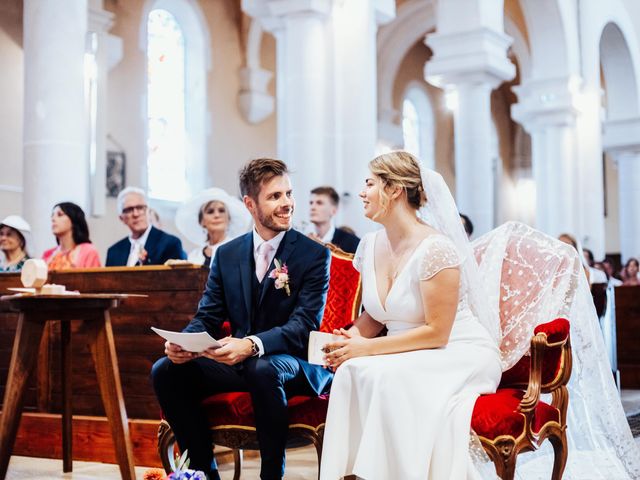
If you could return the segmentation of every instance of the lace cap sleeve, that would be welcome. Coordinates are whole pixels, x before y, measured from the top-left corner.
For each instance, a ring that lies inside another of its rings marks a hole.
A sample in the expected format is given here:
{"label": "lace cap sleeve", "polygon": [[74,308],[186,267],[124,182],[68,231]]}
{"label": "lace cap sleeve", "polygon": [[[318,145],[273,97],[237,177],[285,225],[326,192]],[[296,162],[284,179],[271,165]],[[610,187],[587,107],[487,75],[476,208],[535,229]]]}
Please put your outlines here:
{"label": "lace cap sleeve", "polygon": [[444,269],[458,267],[461,262],[460,257],[454,244],[450,239],[441,235],[439,235],[428,240],[423,257],[419,275],[420,280],[428,280]]}
{"label": "lace cap sleeve", "polygon": [[368,234],[362,237],[359,243],[353,258],[352,263],[354,267],[357,271],[361,273],[364,259],[365,250],[365,246],[369,236]]}

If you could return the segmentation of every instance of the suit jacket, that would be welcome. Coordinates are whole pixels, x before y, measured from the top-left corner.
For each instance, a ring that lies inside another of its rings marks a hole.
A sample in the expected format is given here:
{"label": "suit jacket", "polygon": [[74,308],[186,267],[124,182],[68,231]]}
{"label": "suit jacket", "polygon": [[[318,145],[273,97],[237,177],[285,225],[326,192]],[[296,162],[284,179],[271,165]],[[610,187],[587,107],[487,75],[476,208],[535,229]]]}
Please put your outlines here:
{"label": "suit jacket", "polygon": [[[256,280],[252,231],[220,246],[215,253],[205,291],[194,317],[184,331],[189,332],[206,331],[216,338],[220,337],[220,328],[225,320],[229,320],[233,336],[240,339],[248,335],[256,335],[262,342],[265,354],[287,353],[297,358],[312,389],[318,394],[326,390],[332,379],[332,374],[321,366],[309,364],[307,358],[309,332],[319,328],[323,313],[328,289],[330,254],[326,248],[297,231],[289,230],[284,236],[274,258],[287,265],[289,278],[290,296],[284,288],[276,289],[272,278],[267,274],[261,284]],[[269,273],[275,266],[273,261],[268,270]]]}
{"label": "suit jacket", "polygon": [[351,253],[355,253],[357,248],[360,241],[359,237],[339,228],[336,228],[331,243],[337,246],[346,252]]}
{"label": "suit jacket", "polygon": [[[178,238],[152,226],[144,247],[148,254],[144,264],[147,265],[163,265],[167,259],[186,259],[186,253],[183,251],[181,242]],[[127,236],[113,245],[108,250],[105,266],[126,266],[132,244]]]}

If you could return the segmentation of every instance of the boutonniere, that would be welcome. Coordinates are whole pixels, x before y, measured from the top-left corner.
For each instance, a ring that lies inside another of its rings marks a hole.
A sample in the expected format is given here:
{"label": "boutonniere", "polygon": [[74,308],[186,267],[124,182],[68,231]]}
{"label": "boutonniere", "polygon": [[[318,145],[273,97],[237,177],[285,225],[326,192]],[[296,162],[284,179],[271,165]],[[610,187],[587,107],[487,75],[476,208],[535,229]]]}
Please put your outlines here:
{"label": "boutonniere", "polygon": [[276,267],[269,274],[269,278],[275,279],[275,288],[280,289],[284,288],[287,295],[289,296],[291,295],[289,281],[288,269],[287,264],[281,263],[278,259],[274,259],[274,263]]}

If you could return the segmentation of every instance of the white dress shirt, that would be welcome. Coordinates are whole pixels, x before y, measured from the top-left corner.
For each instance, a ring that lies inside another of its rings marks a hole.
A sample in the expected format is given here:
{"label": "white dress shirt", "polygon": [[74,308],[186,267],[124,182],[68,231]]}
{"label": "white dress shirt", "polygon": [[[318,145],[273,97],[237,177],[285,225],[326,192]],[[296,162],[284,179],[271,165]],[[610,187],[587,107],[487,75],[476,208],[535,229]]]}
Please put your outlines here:
{"label": "white dress shirt", "polygon": [[[258,255],[258,248],[264,243],[268,243],[272,247],[268,259],[268,264],[270,265],[274,258],[281,242],[285,235],[286,231],[281,232],[270,240],[264,240],[257,232],[254,227],[253,232],[253,247],[254,262],[257,263]],[[252,340],[256,345],[258,349],[258,356],[260,357],[265,354],[263,344],[260,338],[254,335],[251,335],[246,337]]]}
{"label": "white dress shirt", "polygon": [[[336,229],[335,225],[332,221],[329,229],[324,236],[319,239],[324,243],[331,243],[333,239]],[[315,226],[315,225],[312,224],[311,228],[307,231],[307,235],[314,234],[317,238],[318,236],[317,232]]]}
{"label": "white dress shirt", "polygon": [[150,224],[147,229],[141,236],[135,239],[129,234],[129,240],[131,244],[130,253],[127,262],[126,266],[135,266],[140,259],[140,254],[144,248],[145,245],[152,227]]}

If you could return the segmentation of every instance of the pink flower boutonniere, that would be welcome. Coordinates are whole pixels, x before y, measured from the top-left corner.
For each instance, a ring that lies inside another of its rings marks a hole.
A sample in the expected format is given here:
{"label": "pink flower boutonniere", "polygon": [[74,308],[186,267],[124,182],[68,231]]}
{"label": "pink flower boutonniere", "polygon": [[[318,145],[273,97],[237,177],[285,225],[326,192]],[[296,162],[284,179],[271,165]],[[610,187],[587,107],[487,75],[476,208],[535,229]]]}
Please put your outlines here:
{"label": "pink flower boutonniere", "polygon": [[280,289],[284,288],[287,295],[289,296],[291,295],[289,281],[288,269],[286,264],[282,263],[277,259],[274,259],[274,263],[276,267],[269,273],[269,277],[275,280],[275,288]]}

